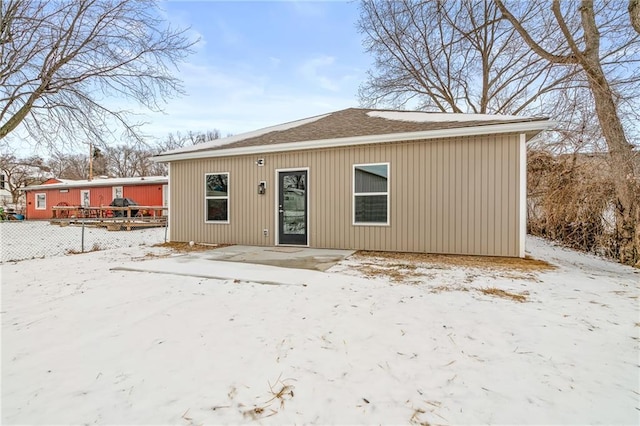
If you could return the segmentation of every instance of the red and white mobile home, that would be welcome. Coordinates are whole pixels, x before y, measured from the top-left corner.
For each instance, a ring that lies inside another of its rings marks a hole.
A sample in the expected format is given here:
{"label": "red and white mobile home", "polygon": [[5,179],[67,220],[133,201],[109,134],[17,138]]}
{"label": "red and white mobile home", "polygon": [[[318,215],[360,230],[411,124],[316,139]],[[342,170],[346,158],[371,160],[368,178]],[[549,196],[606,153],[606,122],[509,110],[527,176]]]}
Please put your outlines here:
{"label": "red and white mobile home", "polygon": [[114,178],[96,178],[89,180],[50,179],[40,185],[31,186],[24,188],[26,196],[26,219],[49,219],[53,217],[53,206],[101,207],[109,205],[114,198],[129,198],[144,206],[165,206],[167,198],[168,178],[164,176],[150,176],[148,177]]}

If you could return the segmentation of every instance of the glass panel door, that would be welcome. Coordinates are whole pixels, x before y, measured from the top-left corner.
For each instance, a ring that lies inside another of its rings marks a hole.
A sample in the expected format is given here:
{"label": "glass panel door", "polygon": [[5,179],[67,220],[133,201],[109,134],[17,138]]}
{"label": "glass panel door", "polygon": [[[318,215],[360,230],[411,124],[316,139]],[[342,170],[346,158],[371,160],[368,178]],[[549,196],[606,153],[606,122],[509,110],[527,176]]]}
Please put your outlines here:
{"label": "glass panel door", "polygon": [[285,172],[279,172],[279,191],[278,198],[279,204],[278,208],[279,216],[278,220],[279,230],[279,244],[294,244],[307,245],[308,220],[307,205],[307,171],[287,171]]}

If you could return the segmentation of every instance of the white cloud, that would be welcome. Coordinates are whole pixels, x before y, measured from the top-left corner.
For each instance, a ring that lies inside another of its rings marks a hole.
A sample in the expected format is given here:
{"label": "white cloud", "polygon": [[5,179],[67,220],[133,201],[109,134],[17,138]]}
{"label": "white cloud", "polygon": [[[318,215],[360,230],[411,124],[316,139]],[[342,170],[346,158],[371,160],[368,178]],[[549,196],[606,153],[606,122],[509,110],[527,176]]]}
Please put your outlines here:
{"label": "white cloud", "polygon": [[298,0],[296,1],[292,1],[289,3],[293,8],[296,13],[301,16],[306,17],[319,18],[325,16],[326,12],[323,2],[312,1]]}
{"label": "white cloud", "polygon": [[[354,90],[322,92],[310,90],[306,81],[302,83],[288,80],[281,81],[273,75],[257,72],[246,64],[238,64],[228,67],[216,67],[192,64],[186,64],[181,67],[180,75],[184,82],[188,95],[184,97],[171,100],[166,104],[165,113],[144,113],[146,120],[150,122],[144,129],[145,133],[161,138],[169,133],[218,129],[225,135],[229,133],[236,134],[354,106],[356,102]],[[330,64],[333,60],[327,57],[317,63]]]}
{"label": "white cloud", "polygon": [[299,73],[309,82],[322,88],[331,91],[336,92],[340,90],[340,84],[320,72],[335,64],[335,57],[323,55],[322,56],[316,57],[306,61],[298,68]]}
{"label": "white cloud", "polygon": [[218,19],[215,23],[215,28],[217,29],[218,41],[222,41],[224,44],[232,46],[237,45],[241,43],[243,39],[242,35],[235,29],[227,24],[224,20]]}
{"label": "white cloud", "polygon": [[272,68],[278,68],[281,63],[282,62],[280,58],[271,56],[268,59],[270,64]]}

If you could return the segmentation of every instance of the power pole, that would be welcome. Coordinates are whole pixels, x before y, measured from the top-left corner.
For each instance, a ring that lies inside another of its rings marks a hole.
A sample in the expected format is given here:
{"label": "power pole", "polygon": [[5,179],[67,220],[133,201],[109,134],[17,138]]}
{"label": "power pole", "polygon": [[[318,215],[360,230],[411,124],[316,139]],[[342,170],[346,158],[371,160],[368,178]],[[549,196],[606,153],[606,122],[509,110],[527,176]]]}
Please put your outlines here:
{"label": "power pole", "polygon": [[89,144],[89,174],[88,181],[91,181],[93,176],[93,147],[91,141]]}

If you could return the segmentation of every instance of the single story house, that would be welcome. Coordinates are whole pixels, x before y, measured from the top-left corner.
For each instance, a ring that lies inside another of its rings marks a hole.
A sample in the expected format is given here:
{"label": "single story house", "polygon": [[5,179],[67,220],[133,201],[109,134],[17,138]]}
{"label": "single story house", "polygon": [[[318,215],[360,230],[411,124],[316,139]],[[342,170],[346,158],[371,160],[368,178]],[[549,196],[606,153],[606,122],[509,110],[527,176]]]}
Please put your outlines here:
{"label": "single story house", "polygon": [[99,207],[109,205],[114,198],[129,198],[144,206],[166,206],[168,187],[168,178],[164,176],[149,176],[147,177],[110,178],[96,178],[89,180],[50,179],[39,185],[28,186],[23,189],[26,195],[26,219],[48,219],[53,217],[53,206],[64,206]]}
{"label": "single story house", "polygon": [[452,114],[351,108],[166,152],[152,159],[169,164],[169,232],[171,240],[270,246],[285,245],[331,248],[524,257],[526,225],[526,141],[553,125],[548,119],[474,114]]}
{"label": "single story house", "polygon": [[0,172],[0,206],[5,206],[13,202],[13,198],[11,193],[8,189],[8,183],[5,174]]}

